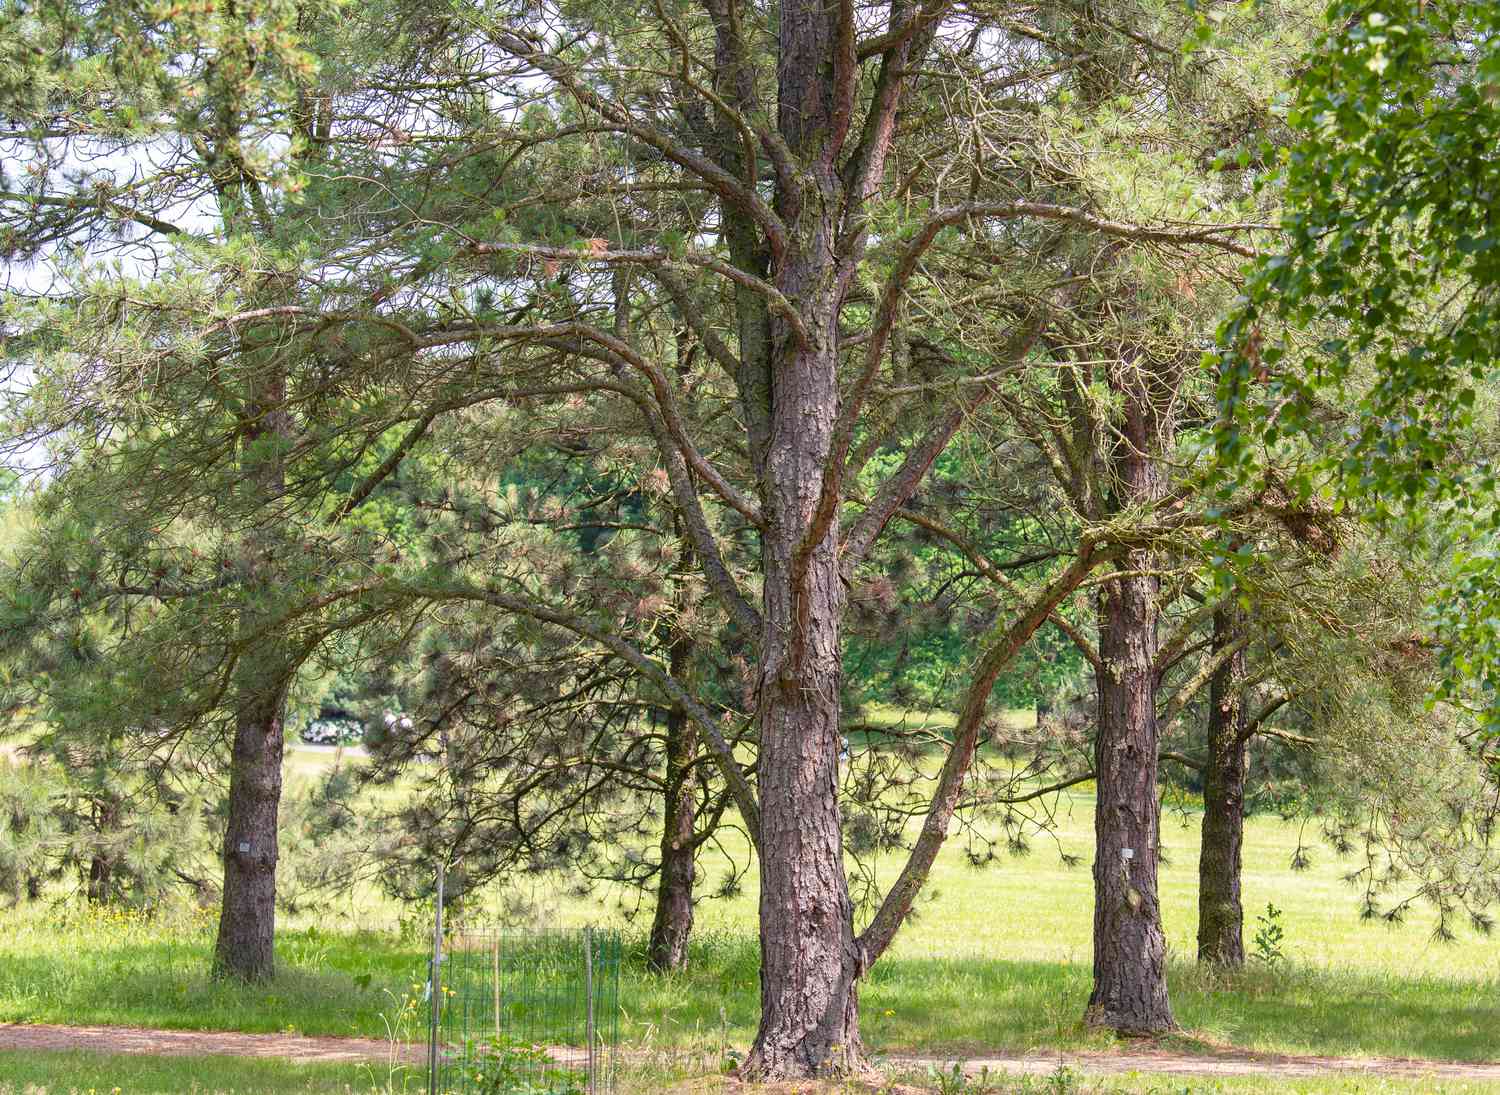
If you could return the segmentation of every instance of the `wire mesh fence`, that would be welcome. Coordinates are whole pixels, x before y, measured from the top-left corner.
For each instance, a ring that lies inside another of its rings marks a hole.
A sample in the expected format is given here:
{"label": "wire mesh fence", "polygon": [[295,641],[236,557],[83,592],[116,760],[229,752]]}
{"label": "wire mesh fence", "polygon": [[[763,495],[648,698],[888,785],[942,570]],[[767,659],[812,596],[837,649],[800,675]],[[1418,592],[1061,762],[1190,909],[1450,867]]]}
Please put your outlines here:
{"label": "wire mesh fence", "polygon": [[606,1095],[614,1090],[619,1032],[619,992],[622,945],[618,933],[585,929],[571,932],[467,931],[444,940],[436,963],[428,1046],[429,1092],[433,1095]]}

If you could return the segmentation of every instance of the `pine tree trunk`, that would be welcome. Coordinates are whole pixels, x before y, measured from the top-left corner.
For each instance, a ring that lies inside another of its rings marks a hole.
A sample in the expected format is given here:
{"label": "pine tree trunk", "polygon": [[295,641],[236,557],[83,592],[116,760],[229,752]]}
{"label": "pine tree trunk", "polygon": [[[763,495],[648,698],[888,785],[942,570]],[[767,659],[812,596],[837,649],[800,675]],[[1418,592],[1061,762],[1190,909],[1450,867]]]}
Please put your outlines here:
{"label": "pine tree trunk", "polygon": [[[657,903],[647,951],[648,966],[661,973],[686,969],[689,941],[694,919],[695,846],[697,805],[692,769],[698,746],[696,730],[684,707],[674,706],[667,715],[666,772]],[[671,674],[679,680],[686,679],[692,646],[692,638],[678,634],[669,652]]]}
{"label": "pine tree trunk", "polygon": [[274,941],[278,821],[284,739],[280,696],[273,706],[243,710],[236,718],[224,852],[224,887],[214,962],[215,973],[249,981],[261,981],[274,975]]}
{"label": "pine tree trunk", "polygon": [[[789,597],[786,567],[791,555],[786,542],[777,545],[775,525],[766,536],[768,651],[760,697],[760,918],[762,1009],[760,1028],[745,1067],[746,1076],[767,1080],[851,1071],[861,1063],[856,984],[864,969],[853,931],[853,909],[843,862],[842,827],[837,788],[840,747],[841,617],[843,596],[832,537],[813,553],[802,599]],[[803,481],[816,490],[817,479],[809,474]],[[802,641],[778,641],[800,632]]]}
{"label": "pine tree trunk", "polygon": [[107,904],[111,894],[111,880],[112,872],[110,862],[102,854],[96,853],[91,856],[86,887],[86,899],[91,904]]}
{"label": "pine tree trunk", "polygon": [[[1099,597],[1099,655],[1103,665],[1097,676],[1097,781],[1094,942],[1094,984],[1086,1015],[1088,1023],[1130,1034],[1148,1034],[1175,1029],[1165,978],[1166,948],[1158,901],[1158,728],[1156,707],[1159,579],[1149,573],[1153,562],[1149,551],[1131,551],[1120,565],[1129,575],[1105,583]],[[1162,483],[1154,458],[1163,424],[1152,415],[1148,378],[1134,369],[1126,387],[1123,436],[1115,462],[1121,507],[1159,499]]]}
{"label": "pine tree trunk", "polygon": [[[113,896],[113,860],[100,848],[96,847],[90,858],[85,891],[87,901],[91,904],[108,904]],[[105,793],[96,803],[94,810],[94,833],[96,840],[103,842],[119,828],[120,805]]]}
{"label": "pine tree trunk", "polygon": [[826,645],[826,627],[819,654],[833,663],[825,674],[804,674],[796,683],[767,681],[762,699],[760,904],[762,1019],[744,1074],[765,1080],[844,1072],[858,1067],[860,1060],[856,981],[863,971],[853,931],[853,910],[844,869],[840,812],[836,792],[838,744],[837,646]]}
{"label": "pine tree trunk", "polygon": [[[1237,651],[1215,673],[1210,682],[1206,762],[1203,791],[1204,804],[1199,870],[1198,961],[1236,970],[1244,965],[1243,918],[1241,887],[1246,748],[1243,736],[1246,720],[1243,692],[1246,673],[1244,651]],[[1238,638],[1236,613],[1221,610],[1214,617],[1214,651],[1220,651]]]}
{"label": "pine tree trunk", "polygon": [[[747,1078],[774,1080],[844,1072],[859,1068],[862,1052],[858,1031],[857,984],[864,968],[853,930],[853,908],[844,867],[841,813],[838,799],[843,593],[838,556],[839,530],[836,511],[815,547],[798,558],[814,514],[837,411],[835,288],[824,256],[832,250],[833,227],[808,193],[803,215],[815,225],[784,273],[783,292],[802,303],[813,346],[796,347],[780,321],[773,326],[776,349],[771,377],[770,428],[761,482],[767,526],[762,536],[764,630],[759,701],[760,876],[761,1022],[743,1073]],[[790,51],[784,27],[782,67],[822,64],[800,38]],[[789,109],[784,78],[782,111]]]}
{"label": "pine tree trunk", "polygon": [[[215,973],[252,982],[273,976],[278,819],[284,745],[284,704],[289,672],[274,624],[276,599],[279,595],[277,529],[265,524],[255,526],[244,539],[240,573],[242,607],[240,624],[243,646],[236,668],[234,725],[227,820],[223,850],[224,874],[221,914],[212,965]],[[277,498],[284,488],[284,457],[282,446],[291,431],[285,408],[285,378],[278,366],[269,363],[256,383],[247,407],[242,460],[243,486],[254,521],[268,520],[256,511]],[[253,359],[267,352],[265,347],[246,346],[246,354]]]}
{"label": "pine tree trunk", "polygon": [[684,794],[680,789],[675,804],[669,789],[661,851],[661,861],[656,908],[647,950],[647,966],[658,972],[680,971],[687,967],[688,946],[694,921],[694,903],[693,890],[695,879],[694,851],[689,842],[693,839],[696,804],[689,786]]}

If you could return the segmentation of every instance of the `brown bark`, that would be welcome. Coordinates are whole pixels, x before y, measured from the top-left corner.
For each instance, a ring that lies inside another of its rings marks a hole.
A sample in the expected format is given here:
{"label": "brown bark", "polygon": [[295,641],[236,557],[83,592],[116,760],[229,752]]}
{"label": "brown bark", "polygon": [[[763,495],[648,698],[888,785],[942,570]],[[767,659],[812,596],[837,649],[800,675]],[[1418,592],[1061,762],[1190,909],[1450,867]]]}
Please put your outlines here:
{"label": "brown bark", "polygon": [[[832,552],[825,547],[814,553],[806,596],[818,602],[807,610],[803,650],[786,643],[768,663],[761,699],[761,847],[760,864],[761,1023],[745,1069],[746,1075],[766,1078],[809,1075],[853,1069],[860,1061],[856,983],[864,968],[853,932],[853,909],[844,869],[841,818],[837,795],[840,657],[838,622],[842,592]],[[767,597],[768,615],[784,630],[798,607],[789,597]],[[785,568],[790,544],[767,554]]]}
{"label": "brown bark", "polygon": [[844,598],[839,566],[837,514],[831,515],[826,535],[808,543],[822,470],[830,448],[837,400],[833,295],[817,252],[831,243],[831,226],[825,222],[806,262],[789,277],[794,294],[812,305],[814,346],[797,347],[779,323],[773,328],[779,351],[772,377],[770,434],[764,475],[767,524],[761,547],[765,570],[760,705],[760,915],[762,1010],[760,1027],[743,1071],[747,1076],[768,1079],[849,1071],[860,1062],[856,983],[865,968],[853,931],[853,909],[843,862],[842,825],[837,790],[840,745],[841,621]]}
{"label": "brown bark", "polygon": [[[695,726],[682,704],[674,704],[666,718],[666,767],[657,902],[647,950],[647,966],[661,973],[686,969],[690,934],[693,928],[697,805],[693,775],[698,739]],[[678,632],[669,652],[670,671],[675,678],[685,681],[693,642]]]}
{"label": "brown bark", "polygon": [[264,980],[274,975],[274,939],[278,818],[284,741],[280,694],[268,704],[240,711],[236,717],[224,853],[224,879],[221,913],[214,953],[214,972],[248,981]]}
{"label": "brown bark", "polygon": [[[1202,822],[1199,876],[1198,962],[1234,969],[1245,965],[1241,887],[1247,716],[1243,693],[1246,671],[1243,647],[1232,653],[1213,675],[1210,685],[1207,725],[1207,760],[1203,772],[1204,813]],[[1227,609],[1214,614],[1214,648],[1216,652],[1237,641],[1237,614]]]}
{"label": "brown bark", "polygon": [[[240,577],[243,602],[239,623],[241,644],[234,682],[235,706],[227,821],[223,851],[224,877],[221,913],[213,960],[213,972],[251,982],[273,976],[278,819],[284,742],[283,707],[289,670],[272,623],[277,593],[277,542],[273,526],[254,527],[244,538]],[[269,362],[274,349],[247,342],[244,351],[252,360],[259,357],[265,373],[254,382],[253,398],[248,402],[241,461],[243,488],[252,513],[278,497],[284,488],[283,443],[291,431],[285,408],[285,379],[278,366]]]}
{"label": "brown bark", "polygon": [[112,864],[104,855],[95,852],[90,861],[86,890],[87,901],[92,904],[106,904],[110,899],[112,888]]}
{"label": "brown bark", "polygon": [[[1125,574],[1103,584],[1098,600],[1100,669],[1096,672],[1098,718],[1095,767],[1097,776],[1094,943],[1094,983],[1086,1014],[1088,1023],[1130,1034],[1151,1034],[1175,1028],[1165,977],[1166,948],[1157,895],[1158,846],[1158,726],[1156,710],[1159,578],[1150,573],[1153,561],[1148,551],[1135,549],[1121,563]],[[1154,413],[1149,373],[1123,361],[1125,407],[1115,463],[1119,508],[1152,502],[1161,496],[1161,475],[1155,459],[1165,425]]]}
{"label": "brown bark", "polygon": [[[114,860],[101,848],[96,848],[90,858],[85,891],[87,901],[92,904],[105,904],[110,902],[114,894]],[[106,840],[119,828],[120,814],[120,804],[111,797],[106,797],[96,805],[94,812],[94,833],[97,840]]]}
{"label": "brown bark", "polygon": [[[762,536],[763,598],[759,700],[761,1022],[741,1074],[748,1078],[770,1080],[851,1071],[861,1062],[856,985],[865,968],[853,930],[853,907],[845,874],[838,783],[844,594],[840,571],[838,506],[819,505],[838,493],[838,472],[830,472],[838,407],[839,213],[843,200],[836,165],[848,128],[854,82],[852,24],[848,10],[816,0],[782,0],[779,31],[777,131],[802,170],[778,180],[775,211],[788,228],[785,251],[773,261],[775,285],[785,299],[798,303],[799,323],[772,315],[765,400],[751,415],[751,442],[764,421],[764,447],[756,456],[765,526]],[[745,398],[761,397],[752,385]]]}

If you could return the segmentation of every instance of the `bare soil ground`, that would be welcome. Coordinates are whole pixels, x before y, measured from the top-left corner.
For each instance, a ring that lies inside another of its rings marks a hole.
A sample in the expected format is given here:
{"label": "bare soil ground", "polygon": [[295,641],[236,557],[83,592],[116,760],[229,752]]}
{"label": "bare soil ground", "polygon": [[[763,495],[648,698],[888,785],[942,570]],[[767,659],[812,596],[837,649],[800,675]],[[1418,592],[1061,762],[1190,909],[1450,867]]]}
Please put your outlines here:
{"label": "bare soil ground", "polygon": [[86,1050],[104,1053],[134,1053],[167,1056],[222,1055],[265,1058],[276,1057],[306,1062],[378,1061],[419,1057],[422,1048],[371,1039],[272,1034],[162,1030],[119,1027],[68,1026],[44,1024],[4,1024],[0,1026],[0,1050]]}
{"label": "bare soil ground", "polygon": [[[1049,1074],[1062,1067],[1093,1074],[1140,1072],[1212,1077],[1263,1075],[1268,1077],[1297,1078],[1346,1073],[1500,1083],[1500,1062],[1480,1063],[1418,1059],[1362,1058],[1236,1053],[1189,1054],[1141,1045],[1124,1052],[1041,1054],[993,1054],[961,1061],[965,1072]],[[27,1024],[0,1024],[0,1050],[87,1050],[105,1053],[136,1053],[169,1056],[222,1055],[254,1057],[277,1057],[306,1062],[370,1061],[395,1063],[421,1060],[423,1046],[357,1038],[315,1037],[292,1034],[263,1034]],[[930,1065],[948,1070],[954,1061],[939,1058],[889,1057],[876,1062],[894,1073],[925,1071]],[[554,1052],[560,1063],[576,1064],[582,1051],[561,1048]]]}

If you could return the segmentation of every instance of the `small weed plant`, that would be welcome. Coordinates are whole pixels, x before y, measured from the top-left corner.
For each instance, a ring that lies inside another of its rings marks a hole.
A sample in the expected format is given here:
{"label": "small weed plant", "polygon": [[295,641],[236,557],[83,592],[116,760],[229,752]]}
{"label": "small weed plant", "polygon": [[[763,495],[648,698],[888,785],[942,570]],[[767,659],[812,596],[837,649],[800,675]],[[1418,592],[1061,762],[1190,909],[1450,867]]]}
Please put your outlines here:
{"label": "small weed plant", "polygon": [[468,1045],[457,1091],[467,1095],[584,1095],[585,1077],[581,1072],[557,1067],[544,1047],[501,1035],[488,1042]]}
{"label": "small weed plant", "polygon": [[999,1095],[1003,1092],[1009,1095],[1079,1095],[1083,1091],[1080,1074],[1065,1066],[1044,1077],[1025,1075],[1017,1077],[1004,1073],[992,1074],[987,1066],[976,1073],[968,1073],[961,1062],[955,1062],[944,1068],[929,1066],[926,1079],[937,1095]]}
{"label": "small weed plant", "polygon": [[1283,912],[1272,903],[1268,902],[1265,913],[1256,917],[1258,926],[1252,940],[1252,957],[1270,969],[1278,969],[1285,963],[1286,957],[1283,945],[1285,936],[1281,920]]}

